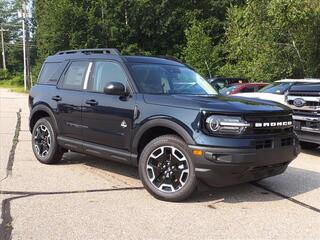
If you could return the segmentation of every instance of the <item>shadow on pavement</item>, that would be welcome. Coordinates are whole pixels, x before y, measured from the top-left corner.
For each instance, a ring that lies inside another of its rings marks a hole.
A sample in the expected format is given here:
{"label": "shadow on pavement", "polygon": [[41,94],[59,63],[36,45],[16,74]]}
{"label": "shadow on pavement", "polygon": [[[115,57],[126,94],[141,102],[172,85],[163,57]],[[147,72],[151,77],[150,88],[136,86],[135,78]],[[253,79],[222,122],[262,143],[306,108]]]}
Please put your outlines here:
{"label": "shadow on pavement", "polygon": [[115,173],[136,179],[139,179],[138,169],[136,167],[128,165],[121,163],[115,162],[111,160],[103,159],[91,156],[75,153],[71,152],[69,153],[65,153],[63,157],[63,159],[60,163],[60,165],[66,165],[77,164],[89,166],[95,168],[109,172],[111,172]]}
{"label": "shadow on pavement", "polygon": [[317,156],[319,157],[319,161],[320,161],[320,147],[319,147],[316,149],[310,150],[302,149],[301,153],[302,152],[303,153],[312,155]]}
{"label": "shadow on pavement", "polygon": [[[214,188],[209,186],[204,183],[200,182],[198,189],[187,202],[201,202],[220,201],[232,203],[245,202],[274,201],[284,198],[258,186],[259,185],[271,190],[273,190],[292,198],[301,194],[306,193],[319,188],[320,186],[320,173],[303,169],[293,167],[289,167],[284,174],[262,180],[257,185],[247,184],[242,184],[233,186],[218,188]],[[130,166],[120,163],[98,158],[75,153],[66,153],[63,160],[60,165],[81,164],[102,170],[108,172],[110,172],[126,176],[135,179],[139,179],[138,170],[136,167]]]}

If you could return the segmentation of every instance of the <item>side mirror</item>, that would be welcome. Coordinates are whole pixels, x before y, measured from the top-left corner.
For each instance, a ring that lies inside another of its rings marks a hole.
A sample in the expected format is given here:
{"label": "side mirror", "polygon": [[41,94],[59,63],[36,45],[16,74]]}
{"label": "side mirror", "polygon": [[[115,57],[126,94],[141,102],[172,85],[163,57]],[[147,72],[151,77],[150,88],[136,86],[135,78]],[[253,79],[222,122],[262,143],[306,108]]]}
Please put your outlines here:
{"label": "side mirror", "polygon": [[104,88],[104,92],[105,94],[114,95],[125,96],[129,94],[126,91],[125,87],[122,83],[118,82],[108,82]]}

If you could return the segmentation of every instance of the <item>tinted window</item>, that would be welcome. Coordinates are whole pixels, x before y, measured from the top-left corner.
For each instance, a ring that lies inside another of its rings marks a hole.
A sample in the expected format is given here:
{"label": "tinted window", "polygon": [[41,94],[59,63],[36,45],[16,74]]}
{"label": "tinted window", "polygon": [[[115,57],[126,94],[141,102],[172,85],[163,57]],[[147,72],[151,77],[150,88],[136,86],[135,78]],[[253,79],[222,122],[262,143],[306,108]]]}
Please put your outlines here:
{"label": "tinted window", "polygon": [[232,86],[224,88],[219,91],[221,94],[229,94],[233,91],[236,90],[237,86]]}
{"label": "tinted window", "polygon": [[58,62],[54,63],[46,63],[44,64],[38,80],[38,83],[43,84],[50,84],[54,85],[59,79],[61,75],[61,74],[65,67],[67,63],[65,62]]}
{"label": "tinted window", "polygon": [[65,75],[64,80],[61,88],[75,90],[80,90],[83,88],[83,84],[85,77],[87,68],[89,63],[84,61],[81,61],[77,62],[72,62],[69,67]]}
{"label": "tinted window", "polygon": [[245,87],[238,92],[244,93],[247,92],[254,92],[255,88],[254,90],[254,87],[250,86],[251,87]]}
{"label": "tinted window", "polygon": [[284,94],[284,92],[288,90],[294,83],[283,82],[281,83],[277,82],[279,83],[274,83],[269,85],[265,87],[258,91],[261,92],[267,93],[280,94]]}
{"label": "tinted window", "polygon": [[125,86],[127,86],[127,79],[125,74],[123,70],[119,64],[112,62],[96,62],[93,74],[93,82],[89,85],[88,89],[93,91],[96,92],[103,92],[105,87],[107,83],[112,82],[119,82],[123,84]]}
{"label": "tinted window", "polygon": [[140,90],[145,93],[158,94],[181,94],[204,95],[213,95],[217,94],[214,88],[204,79],[198,74],[192,70],[186,67],[177,66],[173,65],[153,64],[132,64],[131,67],[134,79],[138,85]]}

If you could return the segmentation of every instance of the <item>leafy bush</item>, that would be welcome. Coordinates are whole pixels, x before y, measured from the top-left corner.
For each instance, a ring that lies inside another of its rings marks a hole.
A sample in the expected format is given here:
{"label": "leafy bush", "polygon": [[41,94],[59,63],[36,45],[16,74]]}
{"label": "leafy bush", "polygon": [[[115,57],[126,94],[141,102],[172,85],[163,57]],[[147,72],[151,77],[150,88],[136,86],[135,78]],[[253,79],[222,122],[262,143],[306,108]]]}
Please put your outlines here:
{"label": "leafy bush", "polygon": [[9,78],[9,74],[8,70],[0,69],[0,80],[5,80]]}

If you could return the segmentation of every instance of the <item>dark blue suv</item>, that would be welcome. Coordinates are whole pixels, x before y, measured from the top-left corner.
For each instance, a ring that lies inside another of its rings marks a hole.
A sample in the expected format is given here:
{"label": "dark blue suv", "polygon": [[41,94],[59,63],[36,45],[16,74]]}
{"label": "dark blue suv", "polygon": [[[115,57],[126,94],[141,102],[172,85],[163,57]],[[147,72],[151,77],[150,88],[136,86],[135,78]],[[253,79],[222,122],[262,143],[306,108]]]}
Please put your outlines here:
{"label": "dark blue suv", "polygon": [[83,49],[59,52],[47,58],[43,66],[36,85],[31,90],[29,99],[30,109],[30,129],[32,133],[32,146],[35,155],[40,162],[48,164],[60,161],[64,152],[69,150],[138,166],[141,179],[147,190],[157,198],[169,201],[179,201],[188,197],[195,190],[198,177],[213,186],[222,186],[253,181],[282,173],[299,152],[299,144],[293,131],[291,110],[285,106],[275,102],[223,96],[219,95],[210,84],[191,68],[177,61],[158,57],[121,56],[116,49]]}

